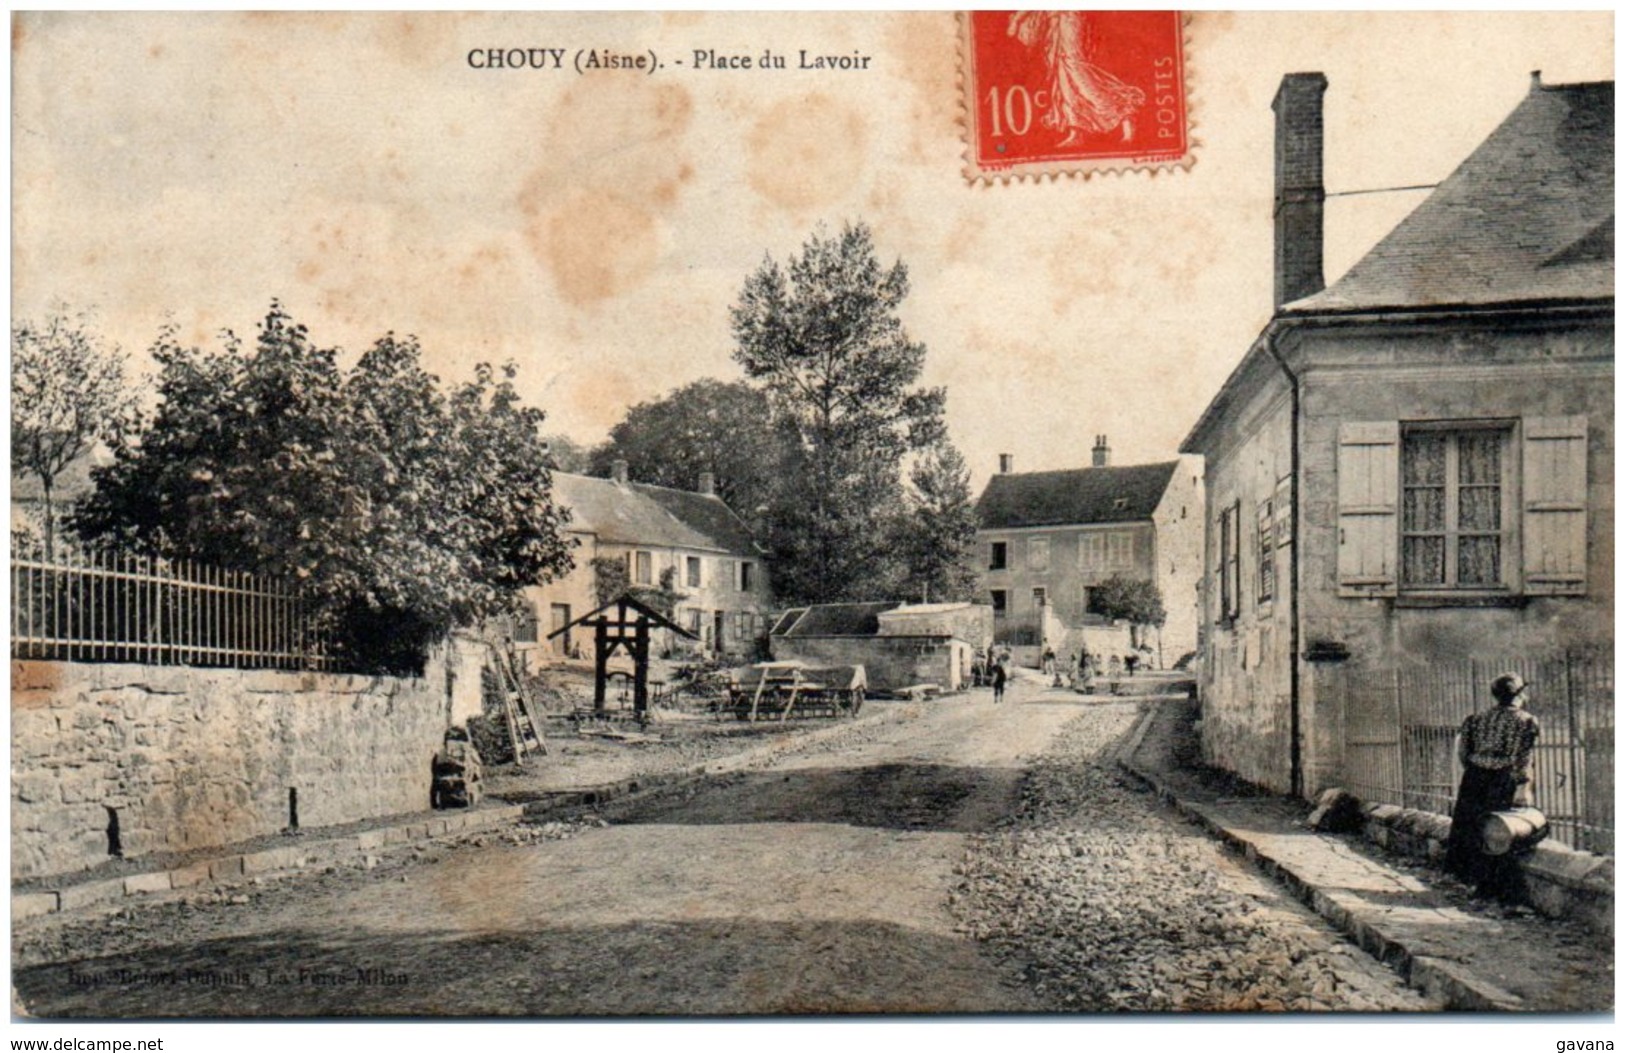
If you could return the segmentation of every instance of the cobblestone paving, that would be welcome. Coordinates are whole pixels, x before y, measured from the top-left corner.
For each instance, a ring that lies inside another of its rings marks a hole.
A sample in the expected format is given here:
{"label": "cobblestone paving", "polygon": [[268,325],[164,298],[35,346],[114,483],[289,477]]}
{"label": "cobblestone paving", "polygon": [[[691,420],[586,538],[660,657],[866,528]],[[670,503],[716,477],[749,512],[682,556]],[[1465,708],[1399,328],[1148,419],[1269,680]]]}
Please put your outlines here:
{"label": "cobblestone paving", "polygon": [[951,900],[963,930],[1021,966],[1040,998],[1051,1008],[1075,1010],[1320,1011],[1417,1011],[1437,1008],[1195,827],[1125,780],[1113,765],[1113,753],[1135,720],[1132,702],[1097,706],[1070,723],[1029,772],[1016,813],[998,830],[973,838]]}

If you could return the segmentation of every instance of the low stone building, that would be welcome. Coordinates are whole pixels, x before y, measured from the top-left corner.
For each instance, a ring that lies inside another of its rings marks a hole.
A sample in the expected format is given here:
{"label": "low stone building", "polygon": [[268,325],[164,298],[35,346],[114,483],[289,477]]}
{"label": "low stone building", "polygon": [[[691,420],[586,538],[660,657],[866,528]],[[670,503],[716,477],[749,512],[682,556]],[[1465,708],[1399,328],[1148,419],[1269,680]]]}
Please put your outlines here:
{"label": "low stone building", "polygon": [[993,611],[988,605],[968,603],[905,604],[895,601],[865,603],[825,604],[787,610],[771,630],[770,647],[776,661],[797,660],[813,665],[864,665],[870,691],[885,692],[930,683],[946,691],[957,691],[968,683],[975,650],[990,643],[993,633]]}

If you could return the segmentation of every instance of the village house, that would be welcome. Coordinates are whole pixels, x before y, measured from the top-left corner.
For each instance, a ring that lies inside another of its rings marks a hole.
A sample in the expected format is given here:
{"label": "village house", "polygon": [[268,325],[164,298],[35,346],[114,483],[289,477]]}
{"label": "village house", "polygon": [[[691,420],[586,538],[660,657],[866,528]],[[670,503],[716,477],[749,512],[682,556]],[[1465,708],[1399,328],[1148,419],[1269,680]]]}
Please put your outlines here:
{"label": "village house", "polygon": [[[1287,75],[1276,96],[1275,313],[1181,446],[1206,464],[1205,647],[1200,666],[1203,746],[1208,760],[1268,788],[1310,796],[1329,784],[1391,795],[1404,777],[1408,804],[1445,812],[1454,789],[1450,741],[1464,711],[1485,704],[1489,676],[1585,648],[1611,649],[1613,637],[1613,84],[1547,86],[1535,74],[1529,92],[1498,128],[1404,220],[1329,289],[1323,279],[1322,74]],[[1609,761],[1545,778],[1546,808],[1584,778],[1612,795],[1611,672],[1605,708]],[[1545,740],[1566,735],[1578,758],[1585,731],[1572,716],[1545,717]],[[1561,691],[1536,683],[1531,707],[1551,714]]]}
{"label": "village house", "polygon": [[1095,655],[1124,655],[1132,646],[1130,626],[1112,624],[1090,611],[1089,591],[1113,576],[1156,583],[1166,610],[1166,623],[1146,641],[1162,665],[1172,665],[1197,649],[1197,589],[1201,580],[1202,496],[1201,468],[1195,458],[1144,465],[1112,466],[1106,436],[1097,436],[1090,468],[1014,473],[1010,455],[1000,455],[1000,472],[992,477],[978,500],[977,564],[980,596],[989,598],[995,615],[995,642],[1011,648],[1019,663],[1036,665],[1046,645],[1063,661],[1082,648]]}
{"label": "village house", "polygon": [[711,475],[703,472],[698,492],[630,482],[625,462],[617,461],[608,480],[557,471],[552,474],[554,499],[572,515],[566,531],[575,541],[573,570],[563,578],[526,590],[524,612],[514,632],[517,648],[532,666],[579,653],[590,655],[592,641],[571,632],[549,641],[546,636],[599,606],[594,560],[613,560],[624,566],[631,587],[668,588],[679,595],[672,620],[697,636],[705,652],[749,658],[771,624],[772,599],[765,561],[745,524],[716,494]]}

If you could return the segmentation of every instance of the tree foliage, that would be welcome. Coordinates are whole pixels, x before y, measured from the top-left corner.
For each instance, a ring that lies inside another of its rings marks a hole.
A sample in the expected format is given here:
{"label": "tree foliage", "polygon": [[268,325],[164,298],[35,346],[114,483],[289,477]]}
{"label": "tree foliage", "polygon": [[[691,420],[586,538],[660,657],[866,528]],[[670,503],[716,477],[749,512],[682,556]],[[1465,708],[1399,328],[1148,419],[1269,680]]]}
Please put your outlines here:
{"label": "tree foliage", "polygon": [[551,433],[542,438],[547,447],[547,465],[552,470],[586,475],[591,469],[592,450],[567,435],[560,433]]}
{"label": "tree foliage", "polygon": [[759,527],[765,509],[770,504],[783,460],[787,435],[777,424],[772,405],[764,391],[742,382],[725,382],[708,378],[677,388],[658,399],[633,406],[622,421],[611,430],[609,442],[592,451],[591,474],[608,477],[614,460],[626,460],[632,480],[687,490],[699,489],[701,472],[712,471],[718,496],[748,523]]}
{"label": "tree foliage", "polygon": [[602,607],[624,595],[628,595],[668,618],[673,618],[677,605],[688,595],[678,590],[676,583],[677,571],[675,567],[667,567],[661,573],[658,586],[639,586],[632,583],[625,558],[616,556],[598,556],[590,564],[594,573],[595,602],[597,606]]}
{"label": "tree foliage", "polygon": [[1088,607],[1091,612],[1113,620],[1123,620],[1137,626],[1162,626],[1166,619],[1166,612],[1162,596],[1156,584],[1149,580],[1130,579],[1118,574],[1089,589]]}
{"label": "tree foliage", "polygon": [[419,665],[426,645],[449,630],[508,610],[519,589],[569,569],[571,559],[560,529],[566,519],[553,502],[540,434],[543,412],[522,404],[512,383],[514,370],[478,366],[473,380],[448,389],[423,369],[416,339],[385,335],[346,373],[333,349],[320,347],[274,302],[251,348],[227,334],[223,350],[207,351],[180,345],[173,330],[163,332],[151,351],[160,367],[157,413],[138,438],[116,442],[114,464],[95,472],[96,489],[75,514],[75,524],[87,537],[113,539],[162,556],[192,558],[226,568],[270,574],[300,583],[345,661],[361,666],[408,670]]}
{"label": "tree foliage", "polygon": [[904,563],[903,596],[933,602],[968,600],[975,596],[977,576],[971,560],[978,524],[970,486],[969,471],[961,454],[946,439],[932,446],[917,459],[909,472],[908,511],[896,521],[900,531],[895,543]]}
{"label": "tree foliage", "polygon": [[25,321],[13,323],[11,375],[12,414],[11,455],[13,469],[39,478],[45,507],[44,544],[48,556],[54,549],[57,514],[55,504],[57,480],[70,465],[87,454],[98,441],[112,442],[135,421],[136,395],[126,384],[125,356],[109,347],[84,318],[68,318],[64,309],[54,309],[42,324]]}
{"label": "tree foliage", "polygon": [[747,279],[731,312],[736,359],[749,378],[762,382],[791,438],[767,518],[775,560],[775,581],[787,602],[824,602],[882,596],[895,589],[902,573],[892,547],[892,523],[902,504],[901,462],[910,453],[942,439],[944,391],[917,387],[927,349],[909,338],[897,313],[908,292],[907,270],[900,261],[887,269],[878,261],[869,229],[858,223],[831,237],[817,231],[783,267],[770,257]]}

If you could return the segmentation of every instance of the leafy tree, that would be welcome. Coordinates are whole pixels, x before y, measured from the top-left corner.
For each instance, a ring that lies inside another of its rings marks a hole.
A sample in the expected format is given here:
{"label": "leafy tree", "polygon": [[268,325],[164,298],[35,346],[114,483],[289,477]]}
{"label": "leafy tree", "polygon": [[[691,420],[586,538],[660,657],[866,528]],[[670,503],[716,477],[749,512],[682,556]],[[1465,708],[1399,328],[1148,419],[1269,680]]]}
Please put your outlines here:
{"label": "leafy tree", "polygon": [[633,480],[686,490],[699,489],[701,472],[712,471],[718,496],[748,523],[758,525],[773,495],[788,436],[777,424],[770,400],[764,392],[748,384],[706,378],[673,390],[656,400],[635,405],[611,431],[609,443],[592,450],[591,474],[608,477],[614,460],[625,460]]}
{"label": "leafy tree", "polygon": [[1110,619],[1127,621],[1137,630],[1142,627],[1163,625],[1166,619],[1166,611],[1161,593],[1155,583],[1149,580],[1128,579],[1117,573],[1089,590],[1088,608],[1092,612]]}
{"label": "leafy tree", "polygon": [[910,340],[897,313],[908,292],[907,270],[900,261],[887,269],[878,262],[869,228],[858,223],[831,237],[816,231],[784,267],[770,257],[748,277],[731,312],[736,362],[764,386],[792,437],[768,516],[777,587],[788,602],[823,602],[886,595],[897,587],[901,576],[889,526],[903,502],[901,466],[906,454],[928,447],[943,436],[943,389],[916,389],[927,349]]}
{"label": "leafy tree", "polygon": [[578,474],[585,474],[591,471],[592,450],[567,435],[560,433],[553,433],[542,437],[547,449],[547,464],[550,469]]}
{"label": "leafy tree", "polygon": [[897,520],[901,531],[896,543],[905,560],[904,594],[925,601],[969,600],[974,595],[977,576],[971,561],[978,524],[969,481],[969,471],[962,456],[946,439],[927,450],[915,462],[909,474],[909,510]]}
{"label": "leafy tree", "polygon": [[592,559],[590,564],[594,574],[595,604],[601,607],[631,591],[631,581],[625,559],[611,556],[600,556]]}
{"label": "leafy tree", "polygon": [[44,551],[48,559],[54,552],[56,524],[55,491],[57,480],[72,463],[89,452],[98,440],[111,441],[134,422],[137,395],[126,385],[125,356],[107,345],[83,318],[68,319],[62,309],[55,309],[42,325],[24,321],[13,324],[11,379],[12,409],[11,454],[13,468],[40,479],[44,503]]}
{"label": "leafy tree", "polygon": [[565,515],[553,504],[540,438],[541,411],[519,403],[511,370],[478,366],[475,379],[447,391],[422,368],[417,341],[385,335],[346,374],[334,350],[313,345],[306,330],[274,302],[251,349],[229,335],[219,352],[183,347],[167,329],[151,350],[160,367],[157,414],[137,439],[116,442],[114,464],[93,473],[97,487],[76,512],[74,523],[87,537],[115,540],[161,556],[193,558],[216,566],[277,576],[300,583],[341,657],[356,666],[404,670],[419,667],[426,646],[450,629],[507,611],[520,588],[569,569],[571,559],[561,533]]}

